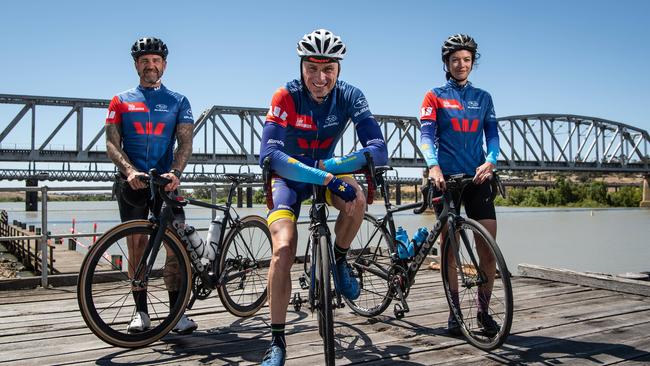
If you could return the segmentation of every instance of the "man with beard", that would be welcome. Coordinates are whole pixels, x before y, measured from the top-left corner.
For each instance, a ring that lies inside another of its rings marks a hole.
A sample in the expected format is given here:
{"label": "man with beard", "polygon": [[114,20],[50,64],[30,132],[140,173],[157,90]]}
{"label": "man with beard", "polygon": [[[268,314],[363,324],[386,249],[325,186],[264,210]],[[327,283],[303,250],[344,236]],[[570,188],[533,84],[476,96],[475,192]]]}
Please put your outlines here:
{"label": "man with beard", "polygon": [[[117,179],[115,190],[122,222],[137,219],[146,219],[151,211],[160,210],[160,207],[150,207],[147,186],[140,178],[153,168],[163,172],[162,176],[172,181],[165,187],[165,191],[175,191],[179,185],[181,174],[191,156],[192,148],[193,119],[189,101],[182,95],[166,88],[160,81],[167,65],[168,48],[159,38],[145,37],[135,42],[130,51],[140,80],[139,86],[115,95],[110,103],[106,121],[106,144],[108,157],[116,164],[121,176]],[[132,292],[136,310],[126,330],[130,333],[145,332],[151,325],[147,304],[159,303],[159,294],[148,296],[146,288],[134,287]],[[178,296],[177,285],[179,281],[177,260],[169,251],[166,256],[165,275],[165,286],[168,292],[170,305],[176,303]],[[133,235],[127,238],[129,278],[134,278],[134,269],[142,256],[149,237],[142,235]],[[172,331],[188,335],[197,328],[197,324],[184,314]],[[174,208],[174,224],[176,230],[185,228],[183,210]],[[173,150],[176,141],[179,145]]]}

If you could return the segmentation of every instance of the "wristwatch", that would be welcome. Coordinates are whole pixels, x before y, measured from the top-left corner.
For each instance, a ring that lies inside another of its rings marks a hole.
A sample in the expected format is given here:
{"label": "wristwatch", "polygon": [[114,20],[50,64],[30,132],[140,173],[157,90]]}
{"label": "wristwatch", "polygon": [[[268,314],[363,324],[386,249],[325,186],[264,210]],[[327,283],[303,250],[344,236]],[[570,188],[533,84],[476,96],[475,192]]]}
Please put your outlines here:
{"label": "wristwatch", "polygon": [[176,169],[172,169],[170,172],[174,174],[176,177],[180,179],[182,174],[182,172],[180,170]]}

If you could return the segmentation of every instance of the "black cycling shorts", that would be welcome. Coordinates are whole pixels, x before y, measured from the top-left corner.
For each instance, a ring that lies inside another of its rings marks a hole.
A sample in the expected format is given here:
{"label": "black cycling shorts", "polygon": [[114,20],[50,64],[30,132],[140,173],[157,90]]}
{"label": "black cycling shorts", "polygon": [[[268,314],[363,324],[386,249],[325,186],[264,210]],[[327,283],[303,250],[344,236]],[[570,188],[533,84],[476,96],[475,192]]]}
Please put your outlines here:
{"label": "black cycling shorts", "polygon": [[[156,207],[152,207],[152,202],[149,200],[150,194],[149,188],[134,190],[129,185],[124,176],[117,176],[113,189],[118,205],[120,214],[120,218],[122,222],[139,219],[148,219],[150,212],[154,212],[159,213],[162,206],[161,202],[157,203]],[[184,211],[182,207],[173,207],[174,218],[180,215],[184,218]]]}
{"label": "black cycling shorts", "polygon": [[[465,209],[466,216],[475,220],[491,219],[496,220],[495,208],[493,200],[494,196],[493,191],[494,188],[491,181],[488,180],[479,185],[470,184],[466,186],[462,194],[462,204]],[[453,192],[453,198],[456,206],[459,210],[460,196],[460,192]],[[434,206],[435,213],[439,216],[442,211],[443,207],[442,203]],[[440,196],[442,194],[438,191],[434,193],[434,197]]]}

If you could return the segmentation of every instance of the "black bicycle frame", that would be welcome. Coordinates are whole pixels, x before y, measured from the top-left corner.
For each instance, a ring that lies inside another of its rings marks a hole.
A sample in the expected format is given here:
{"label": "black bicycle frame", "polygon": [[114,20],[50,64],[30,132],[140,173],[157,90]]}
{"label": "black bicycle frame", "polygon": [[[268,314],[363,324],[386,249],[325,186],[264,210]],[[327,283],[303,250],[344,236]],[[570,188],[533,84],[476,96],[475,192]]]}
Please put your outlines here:
{"label": "black bicycle frame", "polygon": [[[164,191],[164,186],[170,181],[157,174],[155,170],[149,171],[150,189],[150,196],[153,201],[152,207],[157,207],[158,200],[162,199],[166,204],[161,206],[160,212],[153,211],[149,220],[156,225],[155,235],[150,236],[148,244],[135,273],[133,282],[135,286],[143,287],[148,281],[148,275],[153,267],[161,245],[165,230],[173,218],[172,208],[190,205],[213,209],[223,212],[224,216],[221,222],[220,240],[217,246],[216,258],[213,262],[212,273],[221,257],[222,245],[227,229],[232,229],[236,224],[236,219],[240,218],[235,211],[235,219],[231,214],[232,201],[237,187],[240,183],[236,180],[232,182],[225,205],[212,204],[184,197],[177,201],[169,197],[168,193]],[[188,251],[194,269],[211,288],[215,288],[225,282],[238,276],[242,276],[246,273],[238,273],[225,279],[221,274],[215,282],[210,275],[210,271],[206,269],[193,247],[184,235],[176,233]],[[134,280],[143,275],[144,270],[143,280]],[[143,260],[146,264],[146,268],[141,265]]]}
{"label": "black bicycle frame", "polygon": [[327,204],[325,198],[326,187],[313,185],[313,200],[310,212],[310,236],[311,254],[310,276],[309,299],[312,310],[315,306],[316,298],[314,293],[315,289],[315,273],[317,265],[313,258],[323,259],[321,255],[316,256],[320,251],[320,238],[326,236],[329,255],[329,267],[334,280],[334,287],[337,301],[335,305],[340,308],[341,302],[341,296],[337,287],[337,274],[335,270],[334,249],[331,240],[331,234],[327,224],[328,214]]}
{"label": "black bicycle frame", "polygon": [[[443,208],[432,230],[425,241],[419,248],[408,264],[407,273],[408,283],[412,283],[419,269],[428,255],[431,251],[436,241],[441,234],[445,226],[449,223],[450,232],[455,232],[457,227],[463,223],[464,219],[459,213],[451,194],[451,189],[447,189],[439,199],[443,203]],[[390,238],[388,244],[392,253],[397,253],[395,238],[396,231],[393,216],[394,213],[422,207],[432,201],[430,193],[425,197],[424,202],[419,202],[398,206],[394,206],[390,203],[388,193],[388,188],[381,176],[376,176],[377,185],[380,187],[386,208],[386,214],[377,220],[379,225],[388,231]],[[364,269],[389,281],[389,272],[368,267],[364,267]],[[448,237],[455,253],[459,244],[454,234]],[[454,185],[460,185],[456,188],[461,190],[461,195],[465,185],[469,182],[468,178],[463,178]],[[478,263],[472,251],[467,251],[471,254],[471,259],[474,264]],[[481,284],[486,281],[481,274],[477,284]],[[462,270],[460,273],[462,282],[466,282]],[[458,265],[461,265],[459,256],[455,256]],[[429,182],[428,192],[431,192],[431,182]],[[398,260],[395,261],[402,261],[406,263],[410,260]],[[391,257],[391,266],[395,259]],[[367,242],[372,242],[372,236]],[[468,238],[464,237],[465,243]],[[372,234],[377,235],[379,231]],[[466,235],[464,232],[460,235]]]}

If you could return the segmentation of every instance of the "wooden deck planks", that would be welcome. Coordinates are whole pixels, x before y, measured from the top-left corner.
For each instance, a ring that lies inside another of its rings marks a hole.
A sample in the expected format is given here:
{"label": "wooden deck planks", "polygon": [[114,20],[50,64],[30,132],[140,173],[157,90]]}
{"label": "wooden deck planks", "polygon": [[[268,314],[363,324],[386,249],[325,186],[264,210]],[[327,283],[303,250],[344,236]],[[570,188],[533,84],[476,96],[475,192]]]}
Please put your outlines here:
{"label": "wooden deck planks", "polygon": [[[464,339],[446,336],[445,329],[448,310],[438,271],[421,271],[409,297],[410,311],[403,320],[394,319],[391,306],[380,317],[369,319],[354,315],[346,308],[335,311],[337,364],[494,364],[517,363],[570,364],[605,364],[629,360],[629,364],[644,364],[650,356],[650,298],[571,284],[519,277],[512,279],[515,298],[515,313],[511,336],[503,347],[488,354],[467,344]],[[44,290],[40,289],[0,292],[0,362],[23,365],[136,363],[157,364],[257,364],[268,344],[269,336],[267,306],[250,319],[239,319],[226,312],[215,294],[206,301],[198,301],[188,314],[201,326],[192,336],[169,335],[151,346],[136,350],[127,350],[111,347],[96,338],[86,327],[77,308],[76,290],[73,286]],[[289,309],[287,326],[288,356],[287,365],[318,365],[323,363],[322,343],[317,330],[316,317],[305,306],[300,313]]]}

